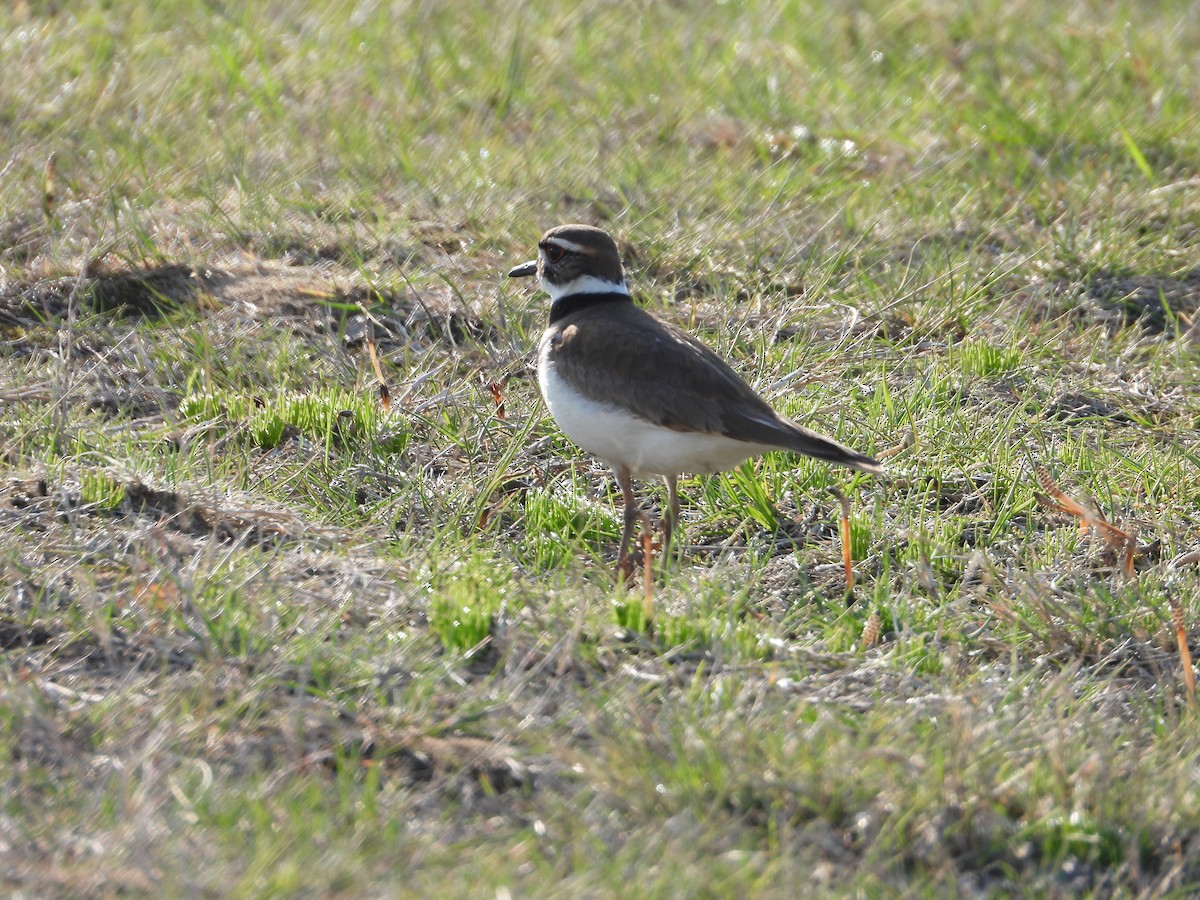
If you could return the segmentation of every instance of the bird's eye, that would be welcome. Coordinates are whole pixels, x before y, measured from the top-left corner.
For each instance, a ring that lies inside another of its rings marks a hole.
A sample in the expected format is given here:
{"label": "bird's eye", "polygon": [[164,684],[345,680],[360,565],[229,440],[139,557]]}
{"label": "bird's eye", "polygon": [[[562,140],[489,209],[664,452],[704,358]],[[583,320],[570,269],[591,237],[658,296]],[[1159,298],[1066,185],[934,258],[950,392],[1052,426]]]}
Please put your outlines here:
{"label": "bird's eye", "polygon": [[565,254],[565,250],[560,246],[548,243],[544,249],[546,257],[550,262],[555,263],[561,260]]}

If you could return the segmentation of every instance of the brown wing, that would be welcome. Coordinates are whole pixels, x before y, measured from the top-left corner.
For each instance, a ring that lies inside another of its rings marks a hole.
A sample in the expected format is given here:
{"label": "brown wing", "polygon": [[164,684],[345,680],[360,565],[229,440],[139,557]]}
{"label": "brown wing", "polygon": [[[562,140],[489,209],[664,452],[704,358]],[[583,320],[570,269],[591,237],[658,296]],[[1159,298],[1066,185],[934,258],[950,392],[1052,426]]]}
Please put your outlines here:
{"label": "brown wing", "polygon": [[[616,403],[648,421],[676,430],[719,434],[751,443],[786,449],[869,471],[878,470],[876,461],[780,418],[724,360],[693,337],[660,321],[633,304],[622,304],[618,309],[608,306],[584,310],[563,320],[556,334],[552,331],[550,355],[558,374],[584,395],[601,402]],[[594,363],[604,359],[603,367]]]}

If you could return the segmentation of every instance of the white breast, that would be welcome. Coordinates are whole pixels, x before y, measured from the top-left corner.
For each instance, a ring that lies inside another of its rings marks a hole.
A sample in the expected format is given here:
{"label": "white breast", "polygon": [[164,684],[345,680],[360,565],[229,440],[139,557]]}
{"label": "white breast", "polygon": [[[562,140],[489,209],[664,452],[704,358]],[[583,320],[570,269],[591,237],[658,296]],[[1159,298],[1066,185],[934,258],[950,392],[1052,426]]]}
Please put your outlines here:
{"label": "white breast", "polygon": [[540,388],[551,414],[562,431],[576,444],[614,469],[622,465],[628,467],[632,474],[669,476],[683,473],[700,474],[733,468],[745,460],[771,448],[718,435],[677,431],[648,422],[618,405],[598,402],[580,394],[558,374],[548,356],[548,347],[544,344],[539,353],[538,377]]}

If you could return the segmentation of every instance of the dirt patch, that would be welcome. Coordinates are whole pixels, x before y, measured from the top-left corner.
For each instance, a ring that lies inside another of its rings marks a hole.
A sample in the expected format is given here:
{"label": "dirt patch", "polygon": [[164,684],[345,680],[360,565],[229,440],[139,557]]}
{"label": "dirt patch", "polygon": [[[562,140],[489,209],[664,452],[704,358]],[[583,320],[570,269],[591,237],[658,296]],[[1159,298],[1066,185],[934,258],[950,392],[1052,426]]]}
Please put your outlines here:
{"label": "dirt patch", "polygon": [[200,492],[190,496],[179,491],[156,489],[137,480],[124,483],[125,500],[122,508],[136,515],[149,516],[169,524],[182,532],[194,535],[213,535],[219,538],[268,546],[287,540],[311,539],[323,532],[301,517],[280,510],[277,505],[273,507],[224,503],[213,497],[206,497]]}
{"label": "dirt patch", "polygon": [[1116,273],[1099,273],[1085,283],[1086,296],[1116,316],[1121,327],[1137,323],[1146,330],[1157,333],[1173,328],[1173,321],[1178,320],[1189,326],[1197,321],[1200,313],[1200,269],[1195,269],[1178,278]]}
{"label": "dirt patch", "polygon": [[14,621],[8,621],[0,620],[0,649],[5,650],[25,647],[25,648],[42,646],[50,642],[53,637],[53,632],[49,629],[38,624],[28,625]]}
{"label": "dirt patch", "polygon": [[498,793],[532,785],[533,773],[518,757],[513,748],[497,742],[473,737],[435,737],[415,733],[387,738],[379,736],[365,740],[360,746],[361,758],[401,772],[413,783],[427,783],[454,776],[463,776],[486,784],[486,789]]}
{"label": "dirt patch", "polygon": [[1151,334],[1162,334],[1170,338],[1177,327],[1186,341],[1200,340],[1200,269],[1193,269],[1178,277],[1111,271],[1101,271],[1081,279],[1061,278],[1039,285],[1032,291],[1023,291],[1027,303],[1047,319],[1065,317],[1091,323],[1102,323],[1111,334],[1131,326],[1136,326]]}
{"label": "dirt patch", "polygon": [[1064,391],[1053,397],[1046,407],[1046,415],[1057,420],[1066,421],[1105,419],[1115,422],[1126,423],[1133,421],[1125,412],[1102,397],[1082,391]]}
{"label": "dirt patch", "polygon": [[160,316],[191,301],[197,293],[197,274],[191,267],[179,263],[145,269],[50,279],[27,285],[17,285],[0,293],[0,322],[12,325],[30,325],[68,316],[72,303],[82,312],[114,313],[125,316]]}
{"label": "dirt patch", "polygon": [[16,479],[0,490],[0,523],[7,522],[29,532],[48,532],[74,514],[109,520],[127,520],[131,517],[148,517],[160,525],[192,537],[209,536],[247,546],[271,547],[284,543],[333,543],[337,538],[335,531],[315,525],[299,515],[282,509],[276,504],[201,490],[186,491],[155,488],[138,479],[112,480],[113,485],[121,489],[123,497],[118,507],[112,508],[84,502],[77,482],[69,480],[60,485],[41,479]]}
{"label": "dirt patch", "polygon": [[301,266],[263,260],[248,261],[230,260],[224,265],[197,267],[181,264],[108,272],[89,270],[87,274],[13,285],[0,292],[0,324],[28,329],[48,326],[67,317],[71,311],[134,318],[157,318],[175,311],[193,309],[227,319],[254,319],[282,325],[302,334],[345,331],[355,317],[369,316],[375,339],[385,348],[389,343],[444,342],[451,345],[494,339],[494,329],[484,316],[447,285],[417,290],[407,286],[392,292],[364,284],[358,275],[331,263]]}

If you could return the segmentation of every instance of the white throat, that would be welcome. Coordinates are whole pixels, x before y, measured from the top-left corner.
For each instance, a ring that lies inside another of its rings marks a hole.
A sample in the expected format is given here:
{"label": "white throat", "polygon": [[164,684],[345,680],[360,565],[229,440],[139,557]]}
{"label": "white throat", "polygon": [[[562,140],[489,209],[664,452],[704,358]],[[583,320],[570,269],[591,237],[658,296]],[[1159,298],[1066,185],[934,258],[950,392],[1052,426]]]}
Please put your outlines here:
{"label": "white throat", "polygon": [[592,275],[582,275],[566,283],[559,285],[551,283],[543,278],[539,278],[542,287],[550,297],[552,302],[568,295],[594,293],[616,293],[628,295],[628,290],[623,280],[619,282],[615,282]]}

